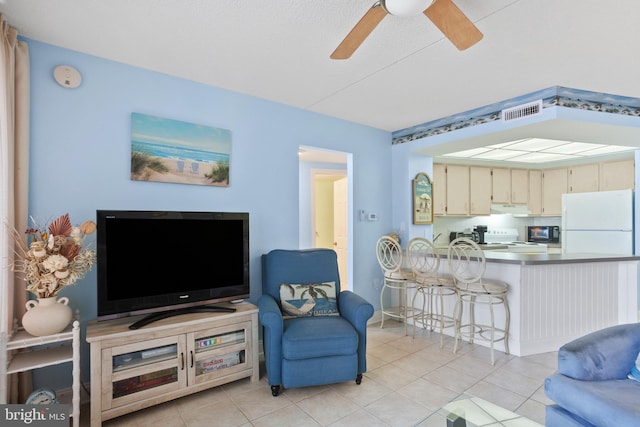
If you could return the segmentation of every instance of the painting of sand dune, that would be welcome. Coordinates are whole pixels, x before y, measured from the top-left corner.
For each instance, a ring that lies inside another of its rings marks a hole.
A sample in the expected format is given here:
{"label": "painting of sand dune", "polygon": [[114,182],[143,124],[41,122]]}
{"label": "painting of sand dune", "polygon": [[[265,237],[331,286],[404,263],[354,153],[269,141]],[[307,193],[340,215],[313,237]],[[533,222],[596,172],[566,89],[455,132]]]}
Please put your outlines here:
{"label": "painting of sand dune", "polygon": [[226,129],[201,125],[137,113],[132,113],[131,120],[131,179],[136,180],[225,187],[229,185],[231,138],[231,132]]}

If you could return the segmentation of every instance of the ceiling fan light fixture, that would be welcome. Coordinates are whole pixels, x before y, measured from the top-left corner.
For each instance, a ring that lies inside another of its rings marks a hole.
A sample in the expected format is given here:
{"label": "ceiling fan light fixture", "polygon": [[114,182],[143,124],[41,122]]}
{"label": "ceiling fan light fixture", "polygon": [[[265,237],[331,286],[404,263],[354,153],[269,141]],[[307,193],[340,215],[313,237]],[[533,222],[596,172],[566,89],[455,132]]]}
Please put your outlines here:
{"label": "ceiling fan light fixture", "polygon": [[431,5],[435,0],[381,0],[381,5],[390,15],[402,17],[415,16],[421,13]]}

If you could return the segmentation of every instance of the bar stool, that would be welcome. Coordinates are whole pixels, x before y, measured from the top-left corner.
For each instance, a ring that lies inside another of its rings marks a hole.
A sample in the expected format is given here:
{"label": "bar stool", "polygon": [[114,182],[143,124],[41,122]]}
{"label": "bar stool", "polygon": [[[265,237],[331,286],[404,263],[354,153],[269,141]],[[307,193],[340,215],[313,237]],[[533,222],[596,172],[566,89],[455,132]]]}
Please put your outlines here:
{"label": "bar stool", "polygon": [[[433,331],[438,327],[440,332],[440,348],[444,346],[443,329],[456,326],[453,315],[444,315],[444,298],[457,295],[455,284],[453,276],[439,273],[440,257],[433,243],[425,238],[418,237],[412,239],[407,246],[407,255],[415,280],[416,288],[411,305],[415,307],[416,298],[420,295],[422,299],[422,308],[414,318],[413,337],[415,337],[416,324],[420,323],[423,327]],[[428,310],[424,308],[428,305]]]}
{"label": "bar stool", "polygon": [[[380,296],[382,318],[380,328],[383,328],[385,316],[400,319],[404,322],[405,332],[407,336],[407,320],[415,318],[415,309],[408,304],[408,290],[415,288],[415,284],[413,273],[410,268],[403,267],[403,251],[398,241],[386,235],[379,238],[377,245],[377,258],[384,275],[383,285]],[[385,294],[394,290],[398,290],[398,305],[385,307]]]}
{"label": "bar stool", "polygon": [[[458,296],[454,310],[455,326],[456,333],[454,349],[454,355],[457,351],[459,339],[466,337],[471,344],[476,339],[490,342],[491,352],[491,364],[495,365],[494,352],[494,342],[504,341],[505,354],[509,354],[508,343],[510,315],[507,299],[508,284],[504,281],[483,278],[486,267],[486,262],[483,250],[472,240],[465,238],[458,238],[451,242],[448,248],[448,260],[450,272],[454,277]],[[477,324],[475,318],[475,307],[478,303],[489,307],[490,325]],[[503,304],[505,312],[505,323],[503,328],[497,328],[495,324],[494,306]],[[462,312],[465,304],[469,305],[469,322],[462,325]]]}

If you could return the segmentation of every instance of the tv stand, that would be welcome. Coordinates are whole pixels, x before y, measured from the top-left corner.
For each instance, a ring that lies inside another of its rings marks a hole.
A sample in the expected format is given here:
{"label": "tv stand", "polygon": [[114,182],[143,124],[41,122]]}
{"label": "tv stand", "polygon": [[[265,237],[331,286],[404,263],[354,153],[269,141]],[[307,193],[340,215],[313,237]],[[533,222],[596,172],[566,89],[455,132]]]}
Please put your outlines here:
{"label": "tv stand", "polygon": [[144,328],[132,330],[128,327],[134,321],[140,319],[122,318],[103,321],[94,320],[87,323],[86,338],[90,345],[91,401],[91,427],[99,427],[107,420],[248,377],[254,387],[259,382],[258,309],[255,305],[245,302],[238,304],[219,304],[224,307],[235,308],[235,312],[223,313],[192,313],[160,320]]}
{"label": "tv stand", "polygon": [[193,313],[216,312],[231,313],[237,310],[234,308],[215,306],[197,306],[195,307],[191,307],[166,311],[162,312],[154,313],[148,315],[130,325],[128,329],[134,330],[138,329],[151,323],[159,320],[180,315]]}

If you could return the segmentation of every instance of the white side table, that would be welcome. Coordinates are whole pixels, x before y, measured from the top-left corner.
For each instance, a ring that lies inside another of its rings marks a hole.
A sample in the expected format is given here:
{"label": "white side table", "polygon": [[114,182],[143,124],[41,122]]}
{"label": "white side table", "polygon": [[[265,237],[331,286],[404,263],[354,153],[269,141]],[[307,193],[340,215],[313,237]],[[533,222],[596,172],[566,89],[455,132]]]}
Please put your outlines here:
{"label": "white side table", "polygon": [[[36,337],[19,328],[10,338],[6,333],[0,333],[0,403],[7,404],[7,375],[68,362],[72,362],[72,415],[73,427],[79,427],[80,409],[80,324],[76,319],[71,328],[60,333],[41,337]],[[43,345],[47,347],[38,348]]]}

